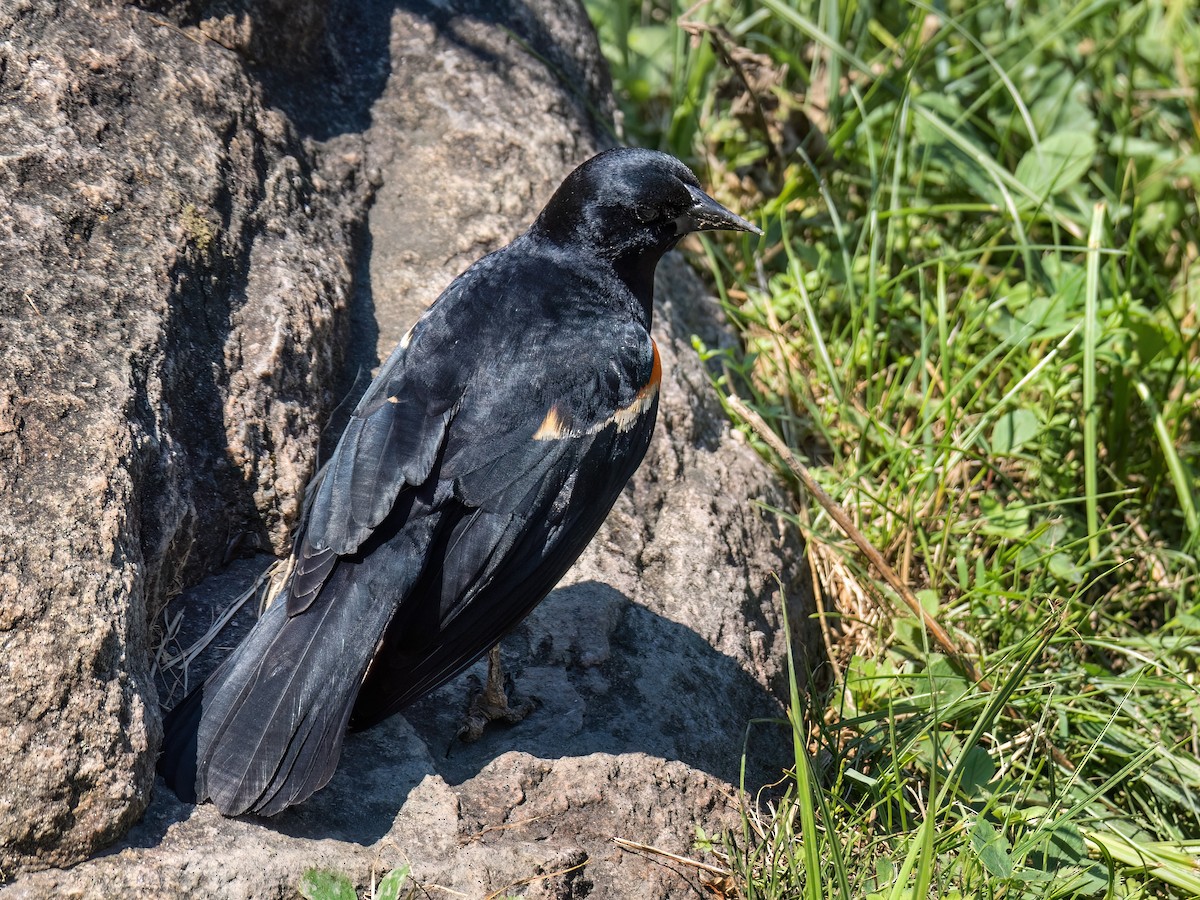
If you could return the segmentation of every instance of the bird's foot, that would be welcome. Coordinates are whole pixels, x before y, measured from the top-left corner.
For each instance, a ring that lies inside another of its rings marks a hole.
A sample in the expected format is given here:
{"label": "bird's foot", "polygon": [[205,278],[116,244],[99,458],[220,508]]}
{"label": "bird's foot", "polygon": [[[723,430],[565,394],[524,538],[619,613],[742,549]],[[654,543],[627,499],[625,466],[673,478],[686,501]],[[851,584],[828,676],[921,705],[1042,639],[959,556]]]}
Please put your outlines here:
{"label": "bird's foot", "polygon": [[533,699],[516,695],[512,678],[503,673],[500,661],[500,649],[498,644],[489,652],[487,683],[481,687],[476,679],[469,707],[464,721],[456,736],[465,743],[477,741],[484,733],[489,723],[497,720],[516,725],[532,712],[536,705]]}

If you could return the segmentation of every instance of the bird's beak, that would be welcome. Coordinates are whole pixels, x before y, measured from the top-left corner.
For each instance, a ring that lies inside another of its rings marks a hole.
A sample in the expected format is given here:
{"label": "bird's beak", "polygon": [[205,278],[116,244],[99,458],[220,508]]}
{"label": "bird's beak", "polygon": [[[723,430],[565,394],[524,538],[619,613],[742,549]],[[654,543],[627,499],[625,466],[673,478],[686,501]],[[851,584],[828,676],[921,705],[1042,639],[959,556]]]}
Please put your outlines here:
{"label": "bird's beak", "polygon": [[764,233],[757,226],[727,209],[697,188],[691,186],[687,187],[694,201],[693,205],[682,215],[675,219],[677,234],[681,236],[691,232],[713,230],[727,230],[747,232],[758,235]]}

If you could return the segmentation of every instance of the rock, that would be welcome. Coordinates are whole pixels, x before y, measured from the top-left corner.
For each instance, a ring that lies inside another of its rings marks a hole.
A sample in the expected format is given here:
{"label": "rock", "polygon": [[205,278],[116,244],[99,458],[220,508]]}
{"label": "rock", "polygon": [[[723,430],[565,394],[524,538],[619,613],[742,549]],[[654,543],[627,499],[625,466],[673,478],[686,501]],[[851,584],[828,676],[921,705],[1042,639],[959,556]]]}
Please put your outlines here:
{"label": "rock", "polygon": [[[702,870],[617,846],[615,837],[689,857],[698,825],[711,834],[738,822],[739,765],[750,717],[779,717],[784,676],[779,575],[796,625],[812,610],[800,545],[781,520],[755,503],[784,508],[788,498],[763,462],[730,430],[690,341],[696,334],[712,347],[731,342],[717,309],[683,261],[673,257],[660,266],[655,334],[665,368],[659,430],[646,461],[593,543],[558,589],[504,643],[504,659],[539,706],[527,720],[467,746],[454,741],[470,675],[481,676],[483,664],[377,728],[348,737],[338,774],[314,799],[271,820],[221,818],[210,805],[181,805],[159,781],[146,815],[108,853],[77,866],[24,875],[7,890],[15,897],[80,896],[256,898],[293,895],[304,868],[316,865],[343,871],[365,890],[374,877],[404,863],[429,894],[439,887],[475,898],[498,891],[534,897],[695,897]],[[377,185],[360,263],[360,289],[316,353],[348,322],[345,384],[359,387],[424,306],[471,260],[507,241],[527,224],[566,172],[599,148],[598,130],[611,106],[594,36],[579,5],[551,1],[368,3],[329,5],[325,44],[309,51],[321,61],[315,74],[261,73],[264,95],[294,122],[319,160],[360,139],[359,169]],[[244,561],[173,602],[166,617],[183,616],[176,643],[186,647],[269,561]],[[750,730],[748,776],[752,789],[775,777],[787,762],[790,732],[762,725]],[[253,621],[251,602],[187,673],[198,679]],[[342,87],[329,107],[315,101],[321,73],[335,72]],[[296,459],[310,462],[315,432],[295,430]],[[190,6],[177,23],[189,34],[208,25]],[[319,397],[304,422],[320,422]],[[162,682],[164,693],[174,687],[175,669]]]}
{"label": "rock", "polygon": [[[434,772],[427,756],[407,762],[410,778],[398,786],[382,778],[350,786],[341,777],[309,807],[287,812],[268,826],[254,820],[223,820],[207,806],[194,811],[172,801],[157,801],[118,852],[95,859],[71,871],[50,870],[19,880],[5,892],[13,898],[216,897],[244,900],[293,896],[303,871],[313,866],[349,875],[362,891],[396,866],[411,865],[413,880],[433,896],[440,888],[451,896],[484,897],[495,891],[545,898],[619,897],[658,898],[693,895],[696,873],[617,846],[613,838],[649,837],[661,847],[687,848],[697,819],[730,821],[728,786],[679,762],[597,753],[585,757],[545,761],[512,751],[496,758],[475,776],[467,795]],[[330,827],[323,814],[352,810],[364,787],[379,784],[404,793],[405,803],[370,823],[388,829],[368,847],[360,844],[364,832]],[[355,739],[356,748],[385,763],[420,744],[396,718],[372,734],[374,744]],[[389,778],[401,769],[386,767]]]}
{"label": "rock", "polygon": [[0,371],[0,592],[0,871],[74,862],[116,838],[141,814],[149,798],[160,725],[148,654],[152,624],[163,601],[225,558],[240,541],[282,551],[312,467],[321,411],[331,404],[330,384],[353,273],[352,235],[367,199],[346,165],[317,168],[284,116],[267,107],[241,59],[133,7],[21,1],[0,6],[0,334],[6,363]]}

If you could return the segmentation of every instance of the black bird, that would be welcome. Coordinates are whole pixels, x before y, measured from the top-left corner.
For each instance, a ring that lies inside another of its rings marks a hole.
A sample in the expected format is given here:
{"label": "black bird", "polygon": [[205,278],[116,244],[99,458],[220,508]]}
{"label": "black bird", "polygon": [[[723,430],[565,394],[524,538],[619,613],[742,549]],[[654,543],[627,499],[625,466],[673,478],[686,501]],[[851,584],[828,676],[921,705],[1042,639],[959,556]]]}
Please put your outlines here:
{"label": "black bird", "polygon": [[762,233],[703,193],[693,172],[670,155],[638,149],[615,149],[597,155],[568,175],[529,230],[458,277],[405,335],[363,397],[314,489],[310,511],[296,539],[287,583],[244,641],[205,682],[168,714],[160,772],[182,800],[212,800],[222,814],[274,814],[309,797],[331,780],[346,730],[372,726],[442,684],[479,658],[546,596],[589,542],[647,450],[656,416],[662,366],[650,333],[654,272],[659,259],[688,232],[723,229]]}

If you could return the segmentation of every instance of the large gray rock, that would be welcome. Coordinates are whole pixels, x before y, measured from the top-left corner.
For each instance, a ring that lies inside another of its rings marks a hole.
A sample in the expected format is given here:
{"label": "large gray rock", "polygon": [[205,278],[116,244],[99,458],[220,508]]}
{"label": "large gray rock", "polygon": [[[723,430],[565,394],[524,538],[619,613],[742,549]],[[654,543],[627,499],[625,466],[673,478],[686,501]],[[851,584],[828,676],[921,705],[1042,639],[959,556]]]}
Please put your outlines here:
{"label": "large gray rock", "polygon": [[[786,497],[765,466],[729,429],[691,345],[692,334],[714,347],[730,340],[716,308],[680,259],[661,265],[655,331],[664,367],[660,428],[645,463],[592,545],[562,584],[505,643],[505,658],[540,707],[525,721],[468,746],[454,742],[468,677],[460,678],[381,726],[348,739],[339,771],[327,790],[274,820],[224,820],[209,806],[183,806],[159,783],[148,812],[111,852],[76,867],[24,876],[9,889],[14,897],[198,896],[250,898],[293,895],[302,870],[313,864],[341,869],[365,887],[375,874],[409,862],[419,882],[478,898],[499,890],[544,897],[694,897],[700,872],[618,848],[617,837],[690,856],[696,826],[712,831],[736,821],[738,769],[749,718],[780,715],[783,649],[777,574],[783,578],[795,623],[809,610],[799,546],[780,520],[754,503],[786,504]],[[481,3],[333,4],[324,12],[325,43],[301,42],[322,72],[337,71],[342,87],[333,106],[318,104],[320,81],[312,74],[282,77],[278,66],[263,75],[266,94],[309,138],[308,149],[330,161],[361,136],[359,164],[377,186],[360,270],[364,276],[348,314],[346,387],[378,363],[420,311],[468,262],[508,240],[526,225],[565,173],[597,149],[597,130],[610,104],[594,37],[579,6],[548,0]],[[265,564],[248,560],[173,602],[167,614],[183,613],[178,645],[191,642]],[[755,786],[786,765],[787,734],[761,726],[751,732],[749,774]],[[198,679],[247,627],[254,612],[249,605],[187,674]],[[234,28],[223,42],[252,49],[263,24],[251,18],[252,27]],[[311,463],[315,432],[295,432],[296,459]],[[175,21],[187,32],[216,25],[187,10]],[[330,347],[328,331],[310,353]]]}
{"label": "large gray rock", "polygon": [[216,44],[196,41],[159,18],[129,7],[7,0],[0,7],[0,339],[0,725],[0,869],[74,862],[116,838],[141,814],[149,798],[160,728],[156,694],[149,676],[150,627],[162,602],[245,542],[282,551],[312,465],[321,409],[327,408],[353,272],[351,232],[366,203],[351,166],[331,164],[319,174],[283,115],[265,106],[242,61]]}

